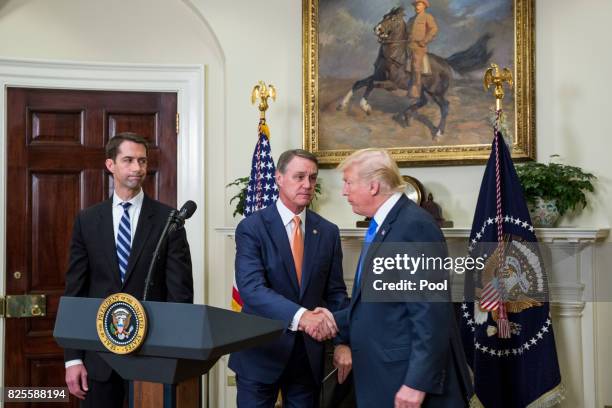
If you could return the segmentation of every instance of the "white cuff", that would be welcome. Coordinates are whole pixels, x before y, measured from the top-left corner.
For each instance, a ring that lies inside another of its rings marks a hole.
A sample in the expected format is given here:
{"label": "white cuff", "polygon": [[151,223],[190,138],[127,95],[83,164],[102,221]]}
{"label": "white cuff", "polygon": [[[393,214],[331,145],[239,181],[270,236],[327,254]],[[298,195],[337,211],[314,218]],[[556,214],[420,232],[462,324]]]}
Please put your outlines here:
{"label": "white cuff", "polygon": [[67,368],[76,365],[83,364],[83,361],[80,359],[72,359],[74,360],[70,360],[66,362],[65,363],[65,368]]}
{"label": "white cuff", "polygon": [[302,307],[296,312],[296,313],[293,318],[290,327],[289,325],[289,330],[294,331],[298,331],[299,323],[300,320],[302,316],[307,309]]}

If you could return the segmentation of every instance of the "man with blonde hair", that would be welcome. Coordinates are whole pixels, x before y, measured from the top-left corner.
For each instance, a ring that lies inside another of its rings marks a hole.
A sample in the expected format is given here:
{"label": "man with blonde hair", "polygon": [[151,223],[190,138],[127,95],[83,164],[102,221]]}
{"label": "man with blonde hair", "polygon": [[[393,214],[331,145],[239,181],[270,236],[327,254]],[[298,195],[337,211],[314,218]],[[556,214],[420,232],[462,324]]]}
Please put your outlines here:
{"label": "man with blonde hair", "polygon": [[357,405],[361,407],[466,407],[471,387],[452,307],[448,301],[409,301],[405,299],[363,300],[363,294],[372,278],[371,260],[382,255],[389,255],[389,248],[400,243],[405,248],[411,244],[432,243],[440,249],[435,255],[446,256],[446,248],[443,235],[432,217],[403,194],[404,184],[396,163],[385,149],[365,149],[353,153],[338,166],[343,173],[343,193],[355,213],[371,218],[355,277],[352,299],[349,307],[335,314],[341,340],[351,345]]}
{"label": "man with blonde hair", "polygon": [[400,175],[398,166],[386,150],[374,148],[369,148],[356,151],[348,157],[339,165],[338,170],[343,171],[352,166],[356,165],[361,180],[371,180],[375,179],[381,182],[381,187],[384,193],[403,192],[405,188],[406,184]]}

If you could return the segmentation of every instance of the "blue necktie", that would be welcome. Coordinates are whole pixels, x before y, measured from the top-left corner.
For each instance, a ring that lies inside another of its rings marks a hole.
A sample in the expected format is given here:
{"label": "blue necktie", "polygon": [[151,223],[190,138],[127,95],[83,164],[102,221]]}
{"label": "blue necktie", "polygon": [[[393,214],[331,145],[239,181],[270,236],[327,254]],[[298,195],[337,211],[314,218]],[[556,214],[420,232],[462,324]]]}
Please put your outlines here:
{"label": "blue necktie", "polygon": [[364,259],[366,255],[369,248],[370,244],[373,240],[375,236],[378,225],[373,217],[370,221],[370,223],[364,239],[364,244],[360,256],[355,279],[352,294],[353,298],[360,284],[361,276],[363,265]]}
{"label": "blue necktie", "polygon": [[124,211],[119,224],[117,236],[116,245],[120,275],[122,283],[126,280],[125,279],[131,247],[131,233],[130,218],[128,210],[131,205],[128,201],[120,204],[123,207]]}

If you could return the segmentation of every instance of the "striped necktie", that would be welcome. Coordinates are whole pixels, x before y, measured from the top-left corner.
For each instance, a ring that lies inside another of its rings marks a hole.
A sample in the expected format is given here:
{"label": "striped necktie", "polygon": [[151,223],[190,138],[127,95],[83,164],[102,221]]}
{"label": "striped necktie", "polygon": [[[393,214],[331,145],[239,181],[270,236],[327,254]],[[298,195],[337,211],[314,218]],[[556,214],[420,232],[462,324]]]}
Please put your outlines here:
{"label": "striped necktie", "polygon": [[116,242],[116,246],[121,280],[123,284],[125,279],[131,247],[131,234],[130,217],[128,211],[131,205],[128,201],[120,204],[123,208],[124,211],[119,224]]}

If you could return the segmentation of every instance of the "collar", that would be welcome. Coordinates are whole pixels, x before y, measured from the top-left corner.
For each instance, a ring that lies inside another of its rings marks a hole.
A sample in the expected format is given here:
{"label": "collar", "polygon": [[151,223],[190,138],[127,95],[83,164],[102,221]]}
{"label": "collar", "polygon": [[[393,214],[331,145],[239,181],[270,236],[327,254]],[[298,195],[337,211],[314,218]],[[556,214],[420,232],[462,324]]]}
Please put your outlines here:
{"label": "collar", "polygon": [[279,213],[284,226],[287,226],[293,219],[295,215],[299,216],[301,220],[301,224],[305,226],[306,210],[304,209],[299,214],[295,214],[285,206],[280,197],[276,202],[276,206]]}
{"label": "collar", "polygon": [[396,192],[387,199],[378,209],[373,217],[376,222],[378,226],[377,231],[383,223],[391,210],[399,200],[404,193]]}
{"label": "collar", "polygon": [[[144,193],[142,189],[143,188],[141,188],[140,192],[135,196],[131,199],[127,201],[131,203],[134,208],[141,205],[143,201],[144,197]],[[113,208],[125,202],[120,198],[118,196],[115,191],[114,193],[113,191],[113,199],[112,204]]]}

